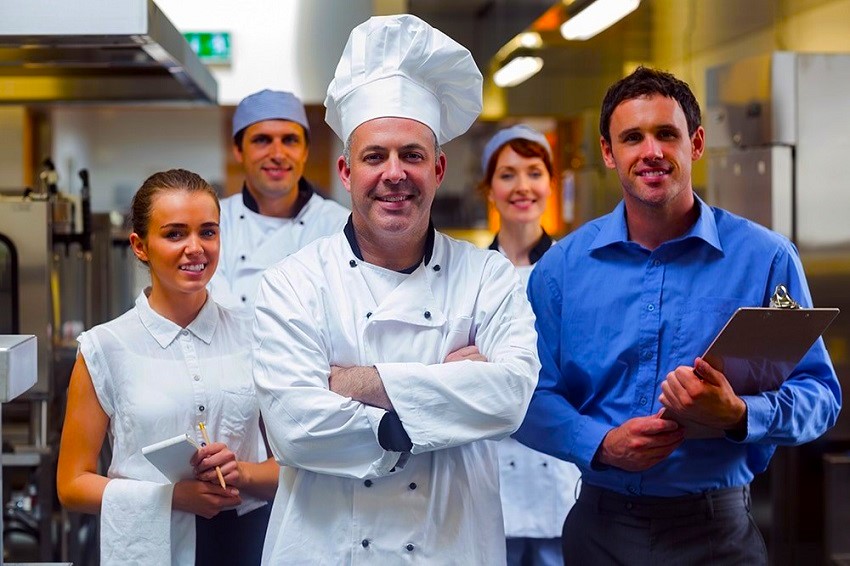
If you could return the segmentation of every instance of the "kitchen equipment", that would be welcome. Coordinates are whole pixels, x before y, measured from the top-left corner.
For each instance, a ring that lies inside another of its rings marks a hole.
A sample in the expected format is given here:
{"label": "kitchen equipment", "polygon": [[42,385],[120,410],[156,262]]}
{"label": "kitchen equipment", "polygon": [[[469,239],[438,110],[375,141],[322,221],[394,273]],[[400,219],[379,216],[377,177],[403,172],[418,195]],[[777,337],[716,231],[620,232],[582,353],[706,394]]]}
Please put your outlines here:
{"label": "kitchen equipment", "polygon": [[0,59],[4,71],[0,77],[0,104],[31,104],[39,102],[157,102],[174,101],[215,104],[217,99],[217,84],[210,71],[202,64],[185,39],[152,0],[111,0],[107,2],[96,0],[4,0],[0,5]]}
{"label": "kitchen equipment", "polygon": [[15,468],[7,474],[7,495],[14,499],[4,506],[8,518],[22,519],[16,524],[34,537],[41,561],[52,559],[58,530],[55,525],[54,492],[56,457],[69,378],[76,355],[76,337],[85,329],[120,315],[132,305],[132,268],[134,257],[129,250],[126,234],[112,222],[112,214],[91,214],[89,202],[90,192],[88,171],[80,171],[80,198],[76,201],[49,186],[57,182],[50,161],[45,159],[40,190],[23,190],[17,195],[0,195],[0,334],[29,334],[37,336],[31,348],[39,363],[33,366],[34,384],[29,390],[3,407],[3,466]]}

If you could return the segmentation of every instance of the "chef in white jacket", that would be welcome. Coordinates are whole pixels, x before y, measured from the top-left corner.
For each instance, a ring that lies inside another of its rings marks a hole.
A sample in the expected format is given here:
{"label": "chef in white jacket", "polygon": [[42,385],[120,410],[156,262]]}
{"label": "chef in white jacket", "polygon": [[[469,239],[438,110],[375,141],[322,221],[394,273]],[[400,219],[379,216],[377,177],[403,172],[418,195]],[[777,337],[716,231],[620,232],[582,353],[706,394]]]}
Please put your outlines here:
{"label": "chef in white jacket", "polygon": [[245,179],[242,191],[221,201],[221,258],[218,269],[210,283],[210,290],[217,303],[251,316],[257,287],[264,270],[314,240],[341,230],[349,213],[347,209],[334,201],[323,198],[303,176],[309,153],[309,125],[303,103],[290,92],[263,90],[243,98],[235,110],[232,123],[234,156],[244,171]]}
{"label": "chef in white jacket", "polygon": [[352,31],[328,91],[326,120],[346,145],[338,164],[339,175],[352,198],[352,215],[343,233],[310,244],[266,272],[259,287],[254,324],[254,377],[272,451],[283,467],[263,552],[263,564],[505,564],[505,549],[496,452],[489,440],[507,436],[521,423],[539,370],[532,313],[516,271],[504,257],[437,233],[430,223],[430,207],[445,172],[446,158],[438,146],[467,130],[480,111],[482,78],[467,50],[413,15],[374,17]]}

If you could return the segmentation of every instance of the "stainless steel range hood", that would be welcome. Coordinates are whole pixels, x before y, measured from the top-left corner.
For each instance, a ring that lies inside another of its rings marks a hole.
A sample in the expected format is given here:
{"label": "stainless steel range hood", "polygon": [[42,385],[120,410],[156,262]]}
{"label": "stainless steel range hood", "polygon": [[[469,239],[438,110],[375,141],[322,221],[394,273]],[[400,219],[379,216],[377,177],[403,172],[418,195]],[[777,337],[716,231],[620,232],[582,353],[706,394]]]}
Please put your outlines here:
{"label": "stainless steel range hood", "polygon": [[209,70],[202,64],[185,39],[151,0],[1,0],[0,5],[0,104],[21,104],[63,102],[187,102],[213,104],[217,102],[217,84]]}

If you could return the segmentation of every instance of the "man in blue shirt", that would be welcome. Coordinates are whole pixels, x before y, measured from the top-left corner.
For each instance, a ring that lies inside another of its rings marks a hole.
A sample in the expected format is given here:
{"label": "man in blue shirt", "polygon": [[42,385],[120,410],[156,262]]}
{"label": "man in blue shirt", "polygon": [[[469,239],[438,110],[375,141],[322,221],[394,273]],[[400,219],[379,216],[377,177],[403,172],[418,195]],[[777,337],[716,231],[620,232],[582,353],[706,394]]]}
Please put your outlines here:
{"label": "man in blue shirt", "polygon": [[[564,525],[564,555],[573,564],[741,563],[767,564],[764,543],[749,513],[749,482],[766,468],[776,446],[801,444],[817,438],[835,423],[840,407],[840,387],[822,340],[818,340],[779,390],[737,397],[723,374],[698,358],[738,306],[765,306],[779,283],[806,308],[812,302],[797,250],[786,238],[744,219],[707,205],[692,192],[691,166],[705,150],[698,103],[687,84],[666,73],[642,67],[610,88],[603,103],[600,124],[602,154],[607,167],[616,170],[623,189],[623,200],[611,213],[589,223],[558,243],[539,261],[527,288],[537,319],[539,353],[543,368],[526,419],[515,437],[532,448],[576,463],[583,473],[582,493]],[[675,410],[682,418],[717,430],[716,438],[692,438],[685,427],[661,417],[664,408]]]}

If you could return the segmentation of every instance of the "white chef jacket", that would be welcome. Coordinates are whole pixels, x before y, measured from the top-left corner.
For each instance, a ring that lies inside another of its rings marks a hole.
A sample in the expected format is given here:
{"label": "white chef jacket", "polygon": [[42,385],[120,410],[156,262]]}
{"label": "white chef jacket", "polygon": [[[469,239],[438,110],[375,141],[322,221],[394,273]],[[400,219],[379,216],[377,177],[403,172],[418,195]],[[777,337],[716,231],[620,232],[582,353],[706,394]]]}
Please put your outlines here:
{"label": "white chef jacket", "polygon": [[[135,307],[120,317],[85,332],[78,338],[81,353],[87,365],[99,403],[110,419],[108,431],[113,456],[106,477],[140,481],[137,491],[125,481],[119,497],[125,500],[104,505],[104,510],[136,508],[136,516],[102,517],[101,521],[120,527],[111,531],[118,537],[122,525],[128,530],[121,539],[101,541],[102,556],[113,557],[107,563],[131,562],[151,565],[150,557],[159,549],[145,547],[135,529],[150,529],[165,511],[171,514],[170,540],[183,542],[171,546],[172,564],[194,564],[195,521],[193,514],[170,510],[170,490],[167,497],[151,484],[168,484],[168,480],[141,453],[142,447],[188,432],[200,443],[204,442],[197,423],[205,421],[211,441],[225,443],[240,461],[259,462],[259,410],[251,374],[249,322],[208,299],[195,320],[184,329],[158,314],[149,305],[145,289],[136,300]],[[265,502],[243,493],[237,512],[241,515],[262,506]],[[139,493],[149,493],[148,505],[136,505]],[[125,555],[130,549],[139,556],[136,561]],[[136,544],[132,549],[127,545],[130,539]]]}
{"label": "white chef jacket", "polygon": [[212,295],[219,304],[251,316],[257,290],[263,271],[301,248],[313,240],[341,231],[350,212],[339,204],[314,193],[294,218],[279,218],[262,215],[247,208],[240,193],[221,200],[221,248],[219,264],[209,286]]}
{"label": "white chef jacket", "polygon": [[[263,564],[505,564],[504,526],[498,490],[498,469],[494,443],[483,441],[511,434],[522,421],[539,373],[534,316],[514,268],[504,257],[436,233],[431,255],[387,295],[374,297],[368,279],[380,278],[381,268],[357,259],[344,233],[314,242],[267,271],[259,288],[254,329],[254,377],[272,451],[283,468],[266,538]],[[387,452],[378,443],[378,427],[386,412],[328,391],[330,366],[375,366],[413,445],[411,453]],[[489,361],[442,363],[448,353],[474,343]]]}
{"label": "white chef jacket", "polygon": [[[507,537],[552,538],[560,537],[565,518],[575,502],[577,493],[577,485],[580,479],[580,470],[573,464],[534,450],[523,445],[512,438],[506,438],[497,442],[500,474],[501,498]],[[516,267],[525,288],[533,266],[529,265]]]}

